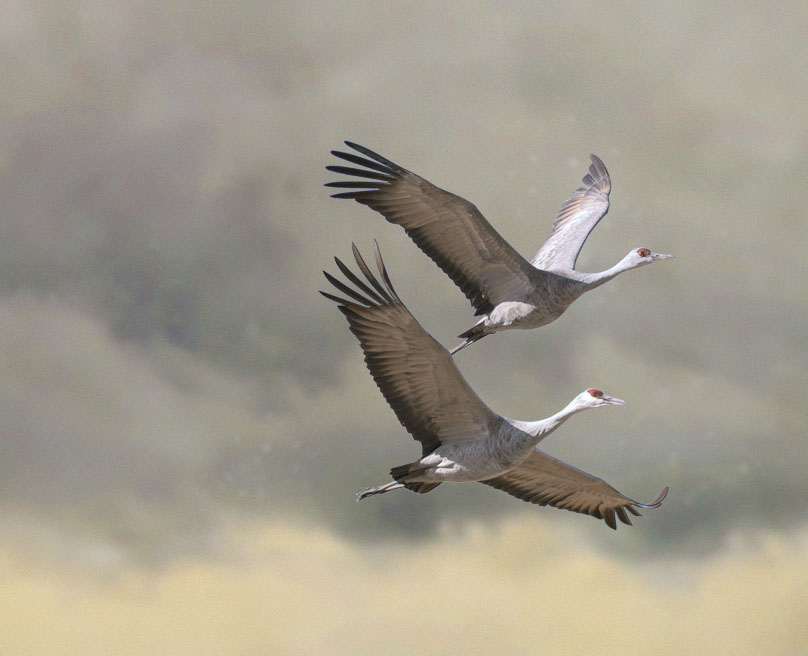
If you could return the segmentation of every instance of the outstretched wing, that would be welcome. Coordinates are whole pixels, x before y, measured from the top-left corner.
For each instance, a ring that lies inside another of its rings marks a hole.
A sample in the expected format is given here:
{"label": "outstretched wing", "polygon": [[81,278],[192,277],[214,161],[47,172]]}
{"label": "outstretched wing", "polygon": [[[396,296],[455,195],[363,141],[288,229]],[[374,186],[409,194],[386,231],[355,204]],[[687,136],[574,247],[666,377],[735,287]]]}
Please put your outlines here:
{"label": "outstretched wing", "polygon": [[568,200],[561,207],[554,222],[552,234],[530,261],[532,265],[543,270],[570,270],[574,269],[578,255],[589,234],[608,211],[611,186],[609,174],[604,164],[595,154],[590,155],[592,163],[587,174],[582,179],[584,186],[578,188]]}
{"label": "outstretched wing", "polygon": [[601,479],[569,465],[535,448],[533,453],[518,467],[500,476],[481,482],[528,502],[540,505],[548,505],[578,513],[588,514],[599,519],[603,519],[611,528],[616,529],[616,517],[626,524],[632,524],[626,511],[639,517],[640,513],[636,508],[658,508],[668,493],[668,487],[664,488],[657,498],[651,503],[643,504],[627,497]]}
{"label": "outstretched wing", "polygon": [[476,314],[487,314],[499,303],[505,301],[525,301],[543,272],[538,271],[501,237],[474,205],[462,198],[437,187],[415,174],[357,144],[347,141],[347,145],[370,159],[344,152],[332,151],[332,155],[365,168],[361,169],[342,166],[326,166],[328,170],[365,179],[333,182],[326,186],[353,190],[334,194],[334,198],[349,198],[368,206],[380,213],[391,223],[401,225],[412,239],[458,286],[476,309]]}
{"label": "outstretched wing", "polygon": [[351,330],[360,342],[367,366],[382,393],[402,424],[422,446],[424,455],[430,453],[442,443],[485,438],[501,418],[480,399],[461,375],[448,351],[426,332],[415,319],[397,295],[386,272],[377,243],[375,249],[376,262],[383,284],[369,270],[355,245],[351,245],[356,263],[370,287],[335,257],[336,264],[353,287],[324,272],[330,283],[351,300],[323,292],[319,293],[339,304],[339,308],[347,318]]}

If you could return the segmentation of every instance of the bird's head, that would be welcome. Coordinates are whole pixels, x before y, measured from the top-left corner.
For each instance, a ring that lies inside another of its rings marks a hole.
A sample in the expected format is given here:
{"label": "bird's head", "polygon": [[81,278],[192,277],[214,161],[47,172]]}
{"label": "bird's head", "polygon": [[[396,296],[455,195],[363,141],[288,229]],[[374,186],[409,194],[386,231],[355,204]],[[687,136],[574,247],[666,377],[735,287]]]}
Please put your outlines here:
{"label": "bird's head", "polygon": [[631,268],[635,268],[649,264],[660,260],[674,258],[674,256],[669,254],[663,254],[654,252],[647,248],[641,247],[630,252],[626,257],[627,262]]}
{"label": "bird's head", "polygon": [[585,409],[602,407],[608,405],[615,405],[622,406],[627,404],[624,400],[610,396],[598,389],[590,388],[578,395],[576,399],[576,404],[581,410]]}

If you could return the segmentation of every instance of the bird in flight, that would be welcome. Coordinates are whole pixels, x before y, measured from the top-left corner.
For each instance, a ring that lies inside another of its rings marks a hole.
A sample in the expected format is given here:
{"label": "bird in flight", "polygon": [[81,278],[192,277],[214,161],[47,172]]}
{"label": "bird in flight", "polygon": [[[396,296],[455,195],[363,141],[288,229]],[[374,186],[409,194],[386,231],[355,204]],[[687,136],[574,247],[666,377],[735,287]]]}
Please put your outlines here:
{"label": "bird in flight", "polygon": [[332,194],[336,198],[354,199],[380,213],[391,223],[401,225],[411,238],[461,289],[481,317],[472,327],[458,336],[464,340],[451,351],[451,355],[490,334],[504,330],[537,328],[554,321],[582,294],[601,285],[621,273],[673,256],[654,252],[644,247],[634,249],[614,266],[599,273],[584,273],[574,270],[577,257],[588,235],[608,210],[611,184],[607,168],[597,156],[591,155],[592,163],[583,183],[561,207],[555,219],[550,236],[530,261],[523,258],[491,225],[473,204],[458,196],[437,187],[426,180],[360,145],[346,140],[346,145],[365,156],[331,150],[336,157],[364,168],[329,165],[326,170],[363,179],[331,182],[325,186],[351,190]]}
{"label": "bird in flight", "polygon": [[336,265],[352,286],[323,271],[326,278],[344,297],[321,291],[322,295],[335,302],[348,321],[350,329],[359,340],[367,366],[377,385],[403,426],[422,446],[421,459],[390,469],[393,481],[359,492],[357,500],[403,487],[419,493],[428,492],[444,482],[478,481],[529,502],[591,515],[616,528],[616,518],[630,525],[629,513],[639,515],[639,508],[659,508],[668,491],[667,486],[653,502],[644,504],[625,496],[601,479],[569,465],[536,448],[539,443],[574,414],[589,409],[626,403],[593,388],[580,393],[562,410],[540,421],[520,421],[504,417],[491,410],[477,395],[462,376],[449,352],[422,328],[395,292],[376,244],[375,257],[381,281],[374,276],[354,244],[352,248],[357,267],[365,277],[365,282],[336,257]]}

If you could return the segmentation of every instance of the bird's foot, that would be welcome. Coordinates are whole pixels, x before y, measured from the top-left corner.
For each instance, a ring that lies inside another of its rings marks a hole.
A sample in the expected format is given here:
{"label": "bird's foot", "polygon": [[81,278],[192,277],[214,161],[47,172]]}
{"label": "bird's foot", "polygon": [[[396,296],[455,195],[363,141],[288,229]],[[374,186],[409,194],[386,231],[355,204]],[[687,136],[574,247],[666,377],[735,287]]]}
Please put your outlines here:
{"label": "bird's foot", "polygon": [[356,501],[358,502],[367,497],[376,493],[372,487],[367,487],[363,491],[356,493]]}
{"label": "bird's foot", "polygon": [[402,488],[404,484],[392,481],[384,485],[365,488],[362,492],[357,493],[357,502],[368,496],[379,494],[395,489]]}

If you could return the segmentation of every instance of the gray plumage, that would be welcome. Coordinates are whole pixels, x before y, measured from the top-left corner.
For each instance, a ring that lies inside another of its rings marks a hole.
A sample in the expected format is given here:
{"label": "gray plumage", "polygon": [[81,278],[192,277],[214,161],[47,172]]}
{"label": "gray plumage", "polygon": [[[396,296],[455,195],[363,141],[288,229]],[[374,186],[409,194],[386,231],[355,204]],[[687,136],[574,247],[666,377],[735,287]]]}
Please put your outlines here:
{"label": "gray plumage", "polygon": [[333,155],[363,168],[332,165],[326,167],[329,171],[365,179],[330,182],[326,186],[351,190],[332,194],[336,198],[352,199],[381,213],[389,222],[401,225],[414,242],[456,283],[482,318],[470,329],[460,334],[464,341],[451,354],[493,332],[511,329],[528,329],[545,325],[558,318],[575,299],[624,271],[673,256],[655,253],[645,248],[635,249],[611,269],[595,274],[579,273],[574,268],[578,254],[588,235],[608,210],[611,185],[608,172],[600,159],[593,154],[589,172],[583,179],[584,184],[562,206],[554,222],[552,233],[530,262],[523,258],[490,224],[474,205],[462,198],[442,189],[363,146],[347,141],[346,145],[367,157],[339,151],[331,151]]}
{"label": "gray plumage", "polygon": [[421,459],[391,469],[392,482],[364,490],[359,499],[403,487],[423,494],[444,482],[479,481],[530,502],[588,514],[604,520],[612,529],[616,527],[615,517],[630,525],[627,511],[638,516],[638,508],[654,508],[659,506],[667,492],[667,487],[652,504],[642,504],[622,494],[600,479],[570,466],[536,449],[536,445],[574,414],[586,409],[626,403],[592,388],[579,394],[563,410],[537,422],[524,422],[503,417],[489,408],[466,382],[448,352],[420,326],[395,292],[376,244],[375,255],[381,282],[371,273],[354,244],[353,255],[366,283],[336,257],[336,264],[351,286],[324,271],[325,276],[343,296],[320,292],[327,298],[337,303],[361,345],[369,371],[401,423],[422,446]]}
{"label": "gray plumage", "polygon": [[574,270],[579,253],[588,236],[597,224],[609,211],[609,194],[611,190],[611,181],[607,170],[601,159],[592,153],[589,172],[582,179],[584,185],[578,188],[559,210],[553,224],[551,234],[531,260],[532,265],[540,269]]}

